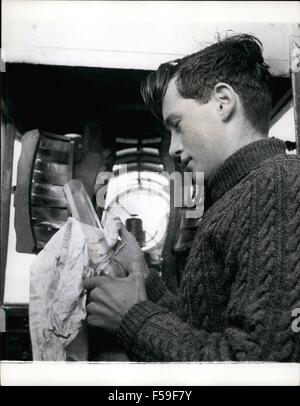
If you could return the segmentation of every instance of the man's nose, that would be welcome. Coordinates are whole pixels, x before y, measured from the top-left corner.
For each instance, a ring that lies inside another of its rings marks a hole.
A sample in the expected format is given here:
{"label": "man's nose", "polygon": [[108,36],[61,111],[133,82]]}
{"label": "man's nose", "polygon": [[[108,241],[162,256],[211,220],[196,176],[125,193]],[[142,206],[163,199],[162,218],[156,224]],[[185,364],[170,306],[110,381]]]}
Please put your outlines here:
{"label": "man's nose", "polygon": [[177,135],[172,134],[171,137],[170,145],[169,150],[169,155],[174,158],[180,156],[180,155],[183,151],[183,146],[181,140],[181,138]]}

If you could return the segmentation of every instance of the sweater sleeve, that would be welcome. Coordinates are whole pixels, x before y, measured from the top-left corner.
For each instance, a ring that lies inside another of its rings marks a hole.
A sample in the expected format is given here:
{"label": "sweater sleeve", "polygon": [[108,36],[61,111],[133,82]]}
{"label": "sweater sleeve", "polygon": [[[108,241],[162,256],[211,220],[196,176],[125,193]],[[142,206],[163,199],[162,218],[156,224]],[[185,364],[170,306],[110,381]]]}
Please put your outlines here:
{"label": "sweater sleeve", "polygon": [[300,220],[299,211],[300,185],[298,173],[299,166],[287,168],[273,166],[269,168],[263,168],[264,175],[257,174],[243,191],[237,204],[235,230],[239,230],[234,241],[228,239],[223,243],[227,250],[224,254],[224,269],[228,260],[235,269],[232,278],[229,296],[222,314],[224,324],[218,331],[209,332],[203,328],[183,321],[178,314],[150,301],[145,301],[134,305],[124,317],[119,330],[119,337],[126,351],[132,359],[144,361],[275,361],[300,361],[299,336],[292,331],[292,310],[300,305],[300,244]]}
{"label": "sweater sleeve", "polygon": [[177,297],[169,290],[167,288],[165,284],[159,276],[155,270],[150,270],[150,273],[146,280],[146,287],[147,293],[149,300],[164,308],[172,311],[176,310],[177,306]]}

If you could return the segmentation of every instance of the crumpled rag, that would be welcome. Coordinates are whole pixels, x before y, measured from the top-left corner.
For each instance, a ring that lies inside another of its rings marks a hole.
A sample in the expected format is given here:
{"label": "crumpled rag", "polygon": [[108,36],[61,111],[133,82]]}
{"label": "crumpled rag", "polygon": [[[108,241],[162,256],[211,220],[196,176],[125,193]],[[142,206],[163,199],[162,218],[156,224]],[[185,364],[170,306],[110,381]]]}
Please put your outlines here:
{"label": "crumpled rag", "polygon": [[[70,359],[81,361],[87,360],[88,352],[86,329],[84,321],[86,317],[86,294],[83,288],[82,279],[97,275],[93,258],[95,254],[95,244],[87,238],[86,229],[90,227],[85,225],[70,217],[66,223],[49,241],[41,252],[37,256],[31,266],[30,275],[30,297],[29,314],[33,359],[38,360],[52,361],[57,360],[63,361],[68,359],[68,347],[78,334],[79,345],[72,345],[76,352],[70,355]],[[110,237],[106,239],[112,247],[116,243],[118,233],[116,227],[110,227]],[[98,235],[99,240],[103,239],[103,230],[93,228],[93,236]],[[100,273],[107,263],[107,255],[104,255]]]}

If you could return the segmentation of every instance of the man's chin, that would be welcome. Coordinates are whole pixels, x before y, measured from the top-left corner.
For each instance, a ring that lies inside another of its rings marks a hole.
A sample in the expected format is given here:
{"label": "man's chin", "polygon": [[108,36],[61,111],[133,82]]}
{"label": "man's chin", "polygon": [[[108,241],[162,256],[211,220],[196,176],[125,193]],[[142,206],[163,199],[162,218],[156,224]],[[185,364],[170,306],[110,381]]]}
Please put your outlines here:
{"label": "man's chin", "polygon": [[207,177],[208,179],[207,173],[202,170],[198,168],[191,168],[189,172],[193,173],[192,174],[192,180],[194,184],[196,184],[200,182],[198,181],[207,180]]}
{"label": "man's chin", "polygon": [[202,168],[197,167],[196,163],[192,160],[191,159],[185,167],[184,172],[190,173],[192,177],[193,184],[196,184],[200,182],[204,175],[204,179],[208,178],[206,177],[207,173],[204,172]]}

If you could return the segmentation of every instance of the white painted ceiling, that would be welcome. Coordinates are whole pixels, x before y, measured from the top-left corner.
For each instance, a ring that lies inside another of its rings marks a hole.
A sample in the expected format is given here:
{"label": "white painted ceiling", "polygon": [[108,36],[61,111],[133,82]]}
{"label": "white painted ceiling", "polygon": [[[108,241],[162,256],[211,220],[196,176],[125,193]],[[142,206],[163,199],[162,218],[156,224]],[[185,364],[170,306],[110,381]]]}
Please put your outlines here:
{"label": "white painted ceiling", "polygon": [[265,59],[271,66],[271,71],[274,75],[285,76],[289,75],[289,38],[292,28],[291,24],[300,21],[300,2],[292,2],[156,2],[54,1],[11,1],[5,0],[2,6],[3,23],[2,28],[3,47],[2,53],[6,62],[22,62],[58,65],[145,69],[156,69],[160,63],[194,52],[215,41],[217,34],[232,30],[236,32],[244,32],[256,35],[263,42]]}

